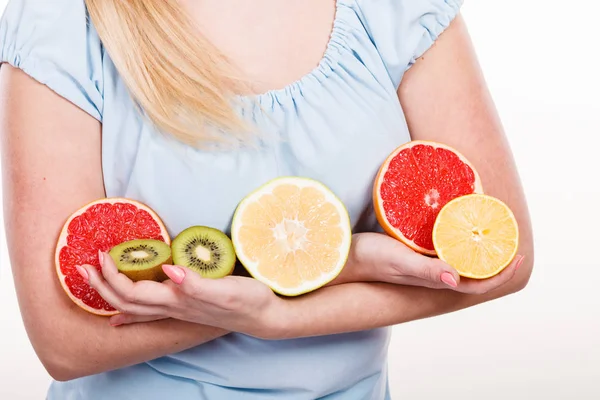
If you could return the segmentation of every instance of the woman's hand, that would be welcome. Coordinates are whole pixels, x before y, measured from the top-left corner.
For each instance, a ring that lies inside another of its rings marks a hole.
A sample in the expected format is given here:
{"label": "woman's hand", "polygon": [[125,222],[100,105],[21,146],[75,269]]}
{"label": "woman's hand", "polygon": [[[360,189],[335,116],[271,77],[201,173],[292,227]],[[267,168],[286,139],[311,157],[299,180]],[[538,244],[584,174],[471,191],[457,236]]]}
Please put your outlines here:
{"label": "woman's hand", "polygon": [[460,277],[457,271],[449,265],[439,259],[425,256],[414,251],[399,241],[384,234],[374,233],[361,233],[353,235],[353,243],[348,263],[341,275],[333,284],[362,281],[375,281],[440,289],[448,289],[469,294],[483,294],[491,291],[503,285],[513,278],[519,266],[523,260],[523,256],[517,256],[509,266],[496,276],[485,280],[477,280]]}
{"label": "woman's hand", "polygon": [[178,266],[164,265],[163,270],[170,279],[164,282],[144,281],[134,282],[119,272],[112,258],[106,253],[99,253],[102,269],[101,275],[95,267],[87,265],[78,267],[79,272],[104,299],[121,313],[111,318],[110,323],[115,326],[125,324],[171,318],[220,328],[230,331],[239,332],[258,337],[267,337],[272,335],[280,318],[283,300],[276,296],[270,288],[258,281],[250,278],[232,276],[219,279],[206,279],[191,270]]}

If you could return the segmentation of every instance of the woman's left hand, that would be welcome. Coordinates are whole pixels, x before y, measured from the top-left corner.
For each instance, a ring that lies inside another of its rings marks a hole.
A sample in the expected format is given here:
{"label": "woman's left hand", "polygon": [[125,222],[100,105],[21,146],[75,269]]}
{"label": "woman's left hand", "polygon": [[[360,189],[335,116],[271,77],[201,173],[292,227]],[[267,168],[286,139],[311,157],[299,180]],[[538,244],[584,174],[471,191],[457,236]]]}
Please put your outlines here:
{"label": "woman's left hand", "polygon": [[510,265],[494,277],[481,280],[461,278],[456,270],[440,259],[419,254],[399,241],[385,234],[368,232],[355,234],[349,261],[345,268],[343,274],[332,284],[363,281],[373,281],[404,285],[425,287],[435,289],[448,289],[467,294],[483,294],[493,291],[506,284],[514,277],[523,260],[523,256],[517,255]]}
{"label": "woman's left hand", "polygon": [[178,266],[164,265],[163,270],[170,279],[164,282],[144,281],[133,282],[126,276],[120,273],[110,255],[106,253],[100,253],[99,257],[102,265],[102,273],[92,266],[86,265],[78,268],[83,277],[87,278],[88,282],[104,299],[121,313],[110,318],[110,323],[114,326],[118,325],[172,318],[200,324],[212,326],[235,332],[239,332],[258,337],[267,337],[272,335],[280,318],[283,301],[267,286],[255,279],[235,276],[231,276],[220,279],[207,279],[188,269]]}

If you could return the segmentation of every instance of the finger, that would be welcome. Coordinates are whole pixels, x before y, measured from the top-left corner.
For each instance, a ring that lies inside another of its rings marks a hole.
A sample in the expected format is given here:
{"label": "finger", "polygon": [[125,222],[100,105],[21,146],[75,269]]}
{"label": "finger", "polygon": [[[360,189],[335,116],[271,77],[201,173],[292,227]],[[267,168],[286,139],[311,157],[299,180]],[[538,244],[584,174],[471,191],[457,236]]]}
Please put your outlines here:
{"label": "finger", "polygon": [[242,291],[239,288],[239,283],[235,277],[227,277],[219,279],[202,278],[199,274],[181,266],[163,265],[163,271],[179,289],[187,295],[203,302],[227,309],[233,309],[237,307],[237,302],[241,300]]}
{"label": "finger", "polygon": [[494,277],[482,280],[470,279],[464,279],[455,290],[463,293],[476,294],[485,294],[509,282],[516,274],[517,270],[525,256],[517,255],[511,264]]}
{"label": "finger", "polygon": [[122,299],[120,298],[110,286],[106,285],[104,281],[100,275],[95,267],[88,265],[77,266],[78,271],[87,282],[89,286],[96,290],[103,299],[111,305],[117,309],[119,304],[123,303]]}
{"label": "finger", "polygon": [[131,313],[141,315],[158,315],[162,309],[155,306],[149,306],[139,305],[128,302],[124,299],[104,280],[102,276],[95,267],[88,265],[78,266],[78,270],[91,287],[97,291],[102,298],[121,313]]}
{"label": "finger", "polygon": [[152,315],[148,315],[122,314],[118,314],[110,318],[109,322],[111,326],[116,326],[132,324],[136,323],[151,322],[166,319],[169,317]]}
{"label": "finger", "polygon": [[106,253],[99,253],[99,257],[102,268],[102,275],[115,292],[122,298],[131,303],[147,305],[165,306],[176,304],[177,300],[177,295],[171,288],[161,283],[147,280],[134,282],[125,275],[119,272],[114,261],[110,255]]}
{"label": "finger", "polygon": [[408,286],[412,286],[423,287],[433,289],[449,289],[448,285],[442,282],[433,282],[419,278],[413,277],[403,277],[401,282],[397,284]]}
{"label": "finger", "polygon": [[448,264],[437,258],[429,257],[413,252],[411,254],[403,258],[400,267],[401,273],[410,276],[421,279],[436,285],[442,283],[445,287],[456,288],[460,281],[460,276],[456,270]]}

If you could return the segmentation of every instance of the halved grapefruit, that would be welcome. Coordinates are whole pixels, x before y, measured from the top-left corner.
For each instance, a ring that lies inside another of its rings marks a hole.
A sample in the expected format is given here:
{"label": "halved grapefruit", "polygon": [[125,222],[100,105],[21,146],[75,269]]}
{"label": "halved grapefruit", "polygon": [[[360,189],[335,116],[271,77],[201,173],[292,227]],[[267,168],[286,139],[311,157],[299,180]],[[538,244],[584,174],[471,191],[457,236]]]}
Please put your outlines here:
{"label": "halved grapefruit", "polygon": [[295,296],[316,290],[333,280],[342,270],[348,258],[352,235],[349,215],[342,201],[325,185],[312,179],[296,177],[282,177],[269,182],[244,198],[240,203],[235,213],[232,224],[232,238],[237,257],[254,278],[264,283],[277,293],[287,296]]}
{"label": "halved grapefruit", "polygon": [[416,251],[428,255],[437,255],[432,240],[433,225],[439,212],[446,203],[465,194],[483,193],[480,177],[471,163],[454,148],[440,143],[428,141],[412,141],[401,146],[391,153],[382,165],[375,180],[373,197],[376,215],[380,224],[389,235],[401,241]]}
{"label": "halved grapefruit", "polygon": [[83,309],[91,313],[104,316],[113,315],[119,313],[100,296],[98,292],[87,284],[76,270],[76,266],[86,264],[94,266],[100,271],[98,256],[99,251],[106,252],[118,244],[135,239],[151,239],[160,240],[170,244],[170,237],[163,223],[157,214],[147,206],[139,202],[123,198],[108,198],[95,201],[81,208],[71,215],[64,225],[57,242],[55,254],[55,262],[57,274],[63,289],[73,302]]}

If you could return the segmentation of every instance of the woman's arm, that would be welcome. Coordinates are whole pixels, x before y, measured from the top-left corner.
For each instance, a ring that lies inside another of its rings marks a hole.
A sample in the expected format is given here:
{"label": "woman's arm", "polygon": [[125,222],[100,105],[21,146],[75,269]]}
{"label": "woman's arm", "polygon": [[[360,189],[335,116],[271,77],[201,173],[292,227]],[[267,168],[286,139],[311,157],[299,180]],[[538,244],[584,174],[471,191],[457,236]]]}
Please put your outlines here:
{"label": "woman's arm", "polygon": [[99,318],[78,309],[64,293],[56,277],[53,256],[58,231],[70,213],[82,204],[104,197],[101,163],[101,128],[97,121],[22,72],[4,64],[0,71],[0,130],[1,138],[5,226],[15,284],[24,323],[34,349],[48,371],[55,379],[66,380],[138,363],[198,345],[225,334],[223,330],[175,320],[169,320],[112,329],[105,318]]}
{"label": "woman's arm", "polygon": [[532,233],[526,202],[514,161],[501,124],[474,53],[464,21],[459,16],[435,44],[406,74],[398,91],[413,139],[438,141],[457,147],[474,165],[481,176],[486,193],[498,197],[507,203],[514,212],[520,227],[520,254],[526,256],[514,277],[497,289],[482,295],[464,294],[449,290],[441,290],[377,283],[351,283],[325,288],[301,298],[289,300],[282,315],[287,315],[278,330],[278,338],[319,335],[360,330],[397,324],[460,310],[519,291],[526,286],[532,271],[534,256]]}
{"label": "woman's arm", "polygon": [[[399,91],[413,138],[435,140],[455,146],[473,162],[482,177],[486,192],[503,200],[512,208],[520,226],[520,256],[508,267],[495,277],[480,281],[457,277],[455,270],[440,260],[419,255],[399,242],[384,235],[373,233],[355,235],[349,260],[340,279],[332,285],[300,297],[285,300],[277,297],[264,285],[250,278],[230,277],[218,280],[207,280],[176,266],[166,266],[165,271],[175,284],[168,287],[154,282],[133,283],[125,279],[117,279],[118,273],[115,267],[103,266],[104,280],[94,268],[88,268],[92,285],[102,293],[118,292],[121,297],[121,308],[134,308],[137,303],[156,308],[149,314],[164,318],[171,317],[210,325],[269,339],[293,338],[356,331],[392,325],[456,311],[519,291],[527,284],[533,265],[532,234],[526,204],[511,153],[472,49],[463,21],[459,17],[426,55],[405,76]],[[129,313],[112,317],[118,323],[129,324],[146,320],[147,316]],[[443,283],[441,274],[450,272],[458,280],[458,285]],[[362,280],[392,282],[388,283],[348,283]],[[136,300],[130,304],[126,298]]]}

